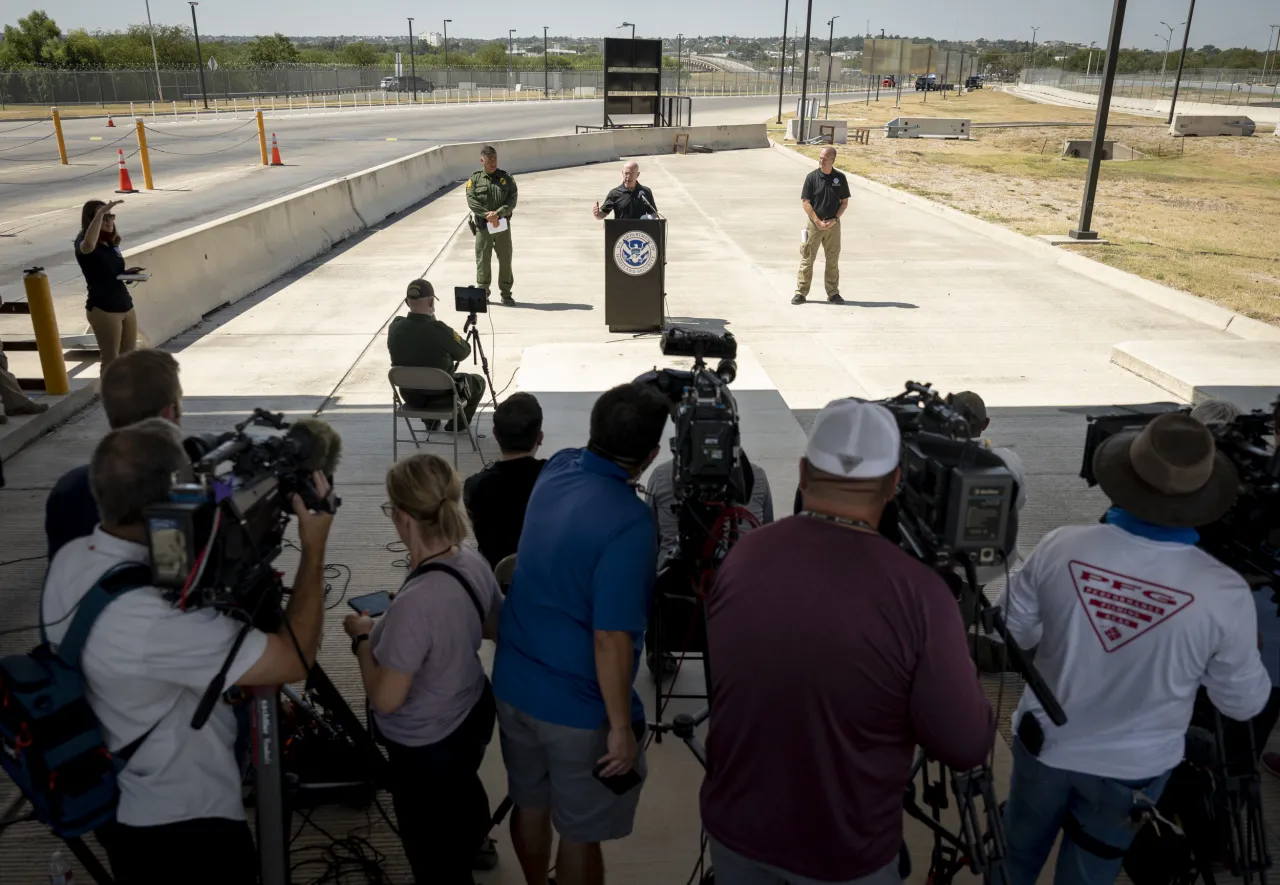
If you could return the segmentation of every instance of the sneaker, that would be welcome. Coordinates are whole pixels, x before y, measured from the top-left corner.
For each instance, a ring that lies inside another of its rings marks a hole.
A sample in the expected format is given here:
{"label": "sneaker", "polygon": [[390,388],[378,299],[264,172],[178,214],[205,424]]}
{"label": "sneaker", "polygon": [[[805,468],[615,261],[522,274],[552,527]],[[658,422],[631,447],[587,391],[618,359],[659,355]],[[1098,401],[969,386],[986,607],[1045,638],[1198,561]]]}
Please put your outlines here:
{"label": "sneaker", "polygon": [[507,306],[515,305],[515,301],[510,293],[503,293],[501,297],[502,303]]}
{"label": "sneaker", "polygon": [[1280,753],[1272,752],[1267,752],[1262,754],[1260,761],[1262,769],[1266,771],[1273,776],[1280,777]]}
{"label": "sneaker", "polygon": [[33,415],[45,413],[49,407],[47,403],[38,402],[30,400],[16,406],[6,408],[9,415]]}
{"label": "sneaker", "polygon": [[834,293],[827,296],[827,302],[835,304],[843,304],[844,300],[839,293]]}
{"label": "sneaker", "polygon": [[807,300],[805,295],[797,293],[793,297],[790,304],[797,305],[804,304]]}
{"label": "sneaker", "polygon": [[487,837],[484,842],[473,857],[471,866],[473,871],[487,871],[495,869],[498,865],[499,859],[495,840]]}

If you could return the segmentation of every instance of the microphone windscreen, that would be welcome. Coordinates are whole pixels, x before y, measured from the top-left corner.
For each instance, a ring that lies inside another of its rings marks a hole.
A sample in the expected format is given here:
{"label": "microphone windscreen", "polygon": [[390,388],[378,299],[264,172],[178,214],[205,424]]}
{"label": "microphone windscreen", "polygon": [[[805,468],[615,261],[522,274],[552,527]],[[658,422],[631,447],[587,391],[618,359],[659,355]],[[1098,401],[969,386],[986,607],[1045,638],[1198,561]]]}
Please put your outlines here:
{"label": "microphone windscreen", "polygon": [[325,421],[314,418],[303,418],[294,422],[287,434],[296,439],[303,449],[303,468],[309,471],[318,469],[328,476],[333,475],[340,460],[342,451],[342,438],[335,429]]}

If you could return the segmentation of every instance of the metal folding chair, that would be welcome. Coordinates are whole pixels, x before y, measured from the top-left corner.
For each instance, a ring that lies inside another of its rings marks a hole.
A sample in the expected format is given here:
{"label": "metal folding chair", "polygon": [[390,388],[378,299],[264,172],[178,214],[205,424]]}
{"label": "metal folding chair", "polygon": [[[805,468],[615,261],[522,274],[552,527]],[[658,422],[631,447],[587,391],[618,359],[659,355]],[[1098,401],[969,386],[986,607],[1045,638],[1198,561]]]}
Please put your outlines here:
{"label": "metal folding chair", "polygon": [[[424,437],[420,441],[413,425],[413,420],[432,420],[451,421],[454,428],[452,432],[447,431],[452,438],[454,468],[458,468],[458,432],[464,420],[463,403],[452,376],[440,369],[417,367],[391,367],[388,376],[393,395],[393,461],[398,459],[398,442],[412,442],[418,449],[424,442],[429,444],[432,431],[423,429]],[[419,408],[407,405],[402,398],[401,389],[422,392],[428,394],[449,395],[452,399],[447,407]],[[475,451],[479,451],[474,429],[469,422],[465,430]],[[400,438],[398,432],[398,419],[403,419],[410,434],[410,439]]]}

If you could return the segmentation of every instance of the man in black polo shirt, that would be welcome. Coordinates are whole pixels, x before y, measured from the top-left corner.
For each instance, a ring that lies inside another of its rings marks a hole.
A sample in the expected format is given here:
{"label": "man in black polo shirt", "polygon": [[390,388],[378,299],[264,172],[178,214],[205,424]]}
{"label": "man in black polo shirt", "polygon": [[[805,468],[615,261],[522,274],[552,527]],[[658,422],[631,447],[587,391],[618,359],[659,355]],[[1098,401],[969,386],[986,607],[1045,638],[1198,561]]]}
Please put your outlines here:
{"label": "man in black polo shirt", "polygon": [[604,220],[612,210],[616,219],[639,219],[646,215],[657,215],[657,210],[652,191],[638,182],[639,174],[639,165],[635,160],[625,162],[622,171],[622,184],[609,192],[603,205],[597,202],[593,209],[593,215],[598,220]]}
{"label": "man in black polo shirt", "polygon": [[497,407],[493,416],[493,432],[501,451],[501,458],[467,479],[464,485],[464,501],[471,519],[480,552],[493,567],[517,550],[530,495],[546,461],[534,457],[542,441],[542,411],[536,397],[527,393],[515,393]]}
{"label": "man in black polo shirt", "polygon": [[841,245],[840,217],[845,212],[851,194],[846,175],[835,170],[836,149],[828,145],[820,152],[819,167],[806,177],[801,194],[802,205],[807,216],[806,227],[802,235],[801,260],[796,292],[791,304],[804,304],[812,281],[814,263],[819,247],[824,250],[825,264],[824,281],[828,302],[843,303],[839,290],[839,257]]}

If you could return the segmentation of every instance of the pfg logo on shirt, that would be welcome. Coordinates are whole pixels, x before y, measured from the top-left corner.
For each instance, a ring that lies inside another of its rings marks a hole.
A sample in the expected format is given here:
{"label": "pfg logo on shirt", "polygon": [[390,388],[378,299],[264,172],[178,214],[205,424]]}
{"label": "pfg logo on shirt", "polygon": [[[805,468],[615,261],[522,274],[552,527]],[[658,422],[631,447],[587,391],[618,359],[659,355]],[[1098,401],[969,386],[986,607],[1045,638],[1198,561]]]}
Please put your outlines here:
{"label": "pfg logo on shirt", "polygon": [[655,240],[648,234],[634,229],[622,235],[616,242],[614,249],[614,258],[616,266],[624,273],[633,276],[640,276],[649,272],[658,260],[658,249]]}
{"label": "pfg logo on shirt", "polygon": [[1070,561],[1069,568],[1078,596],[1088,618],[1105,651],[1111,653],[1161,624],[1194,602],[1195,597],[1189,593],[1117,573],[1078,561]]}

